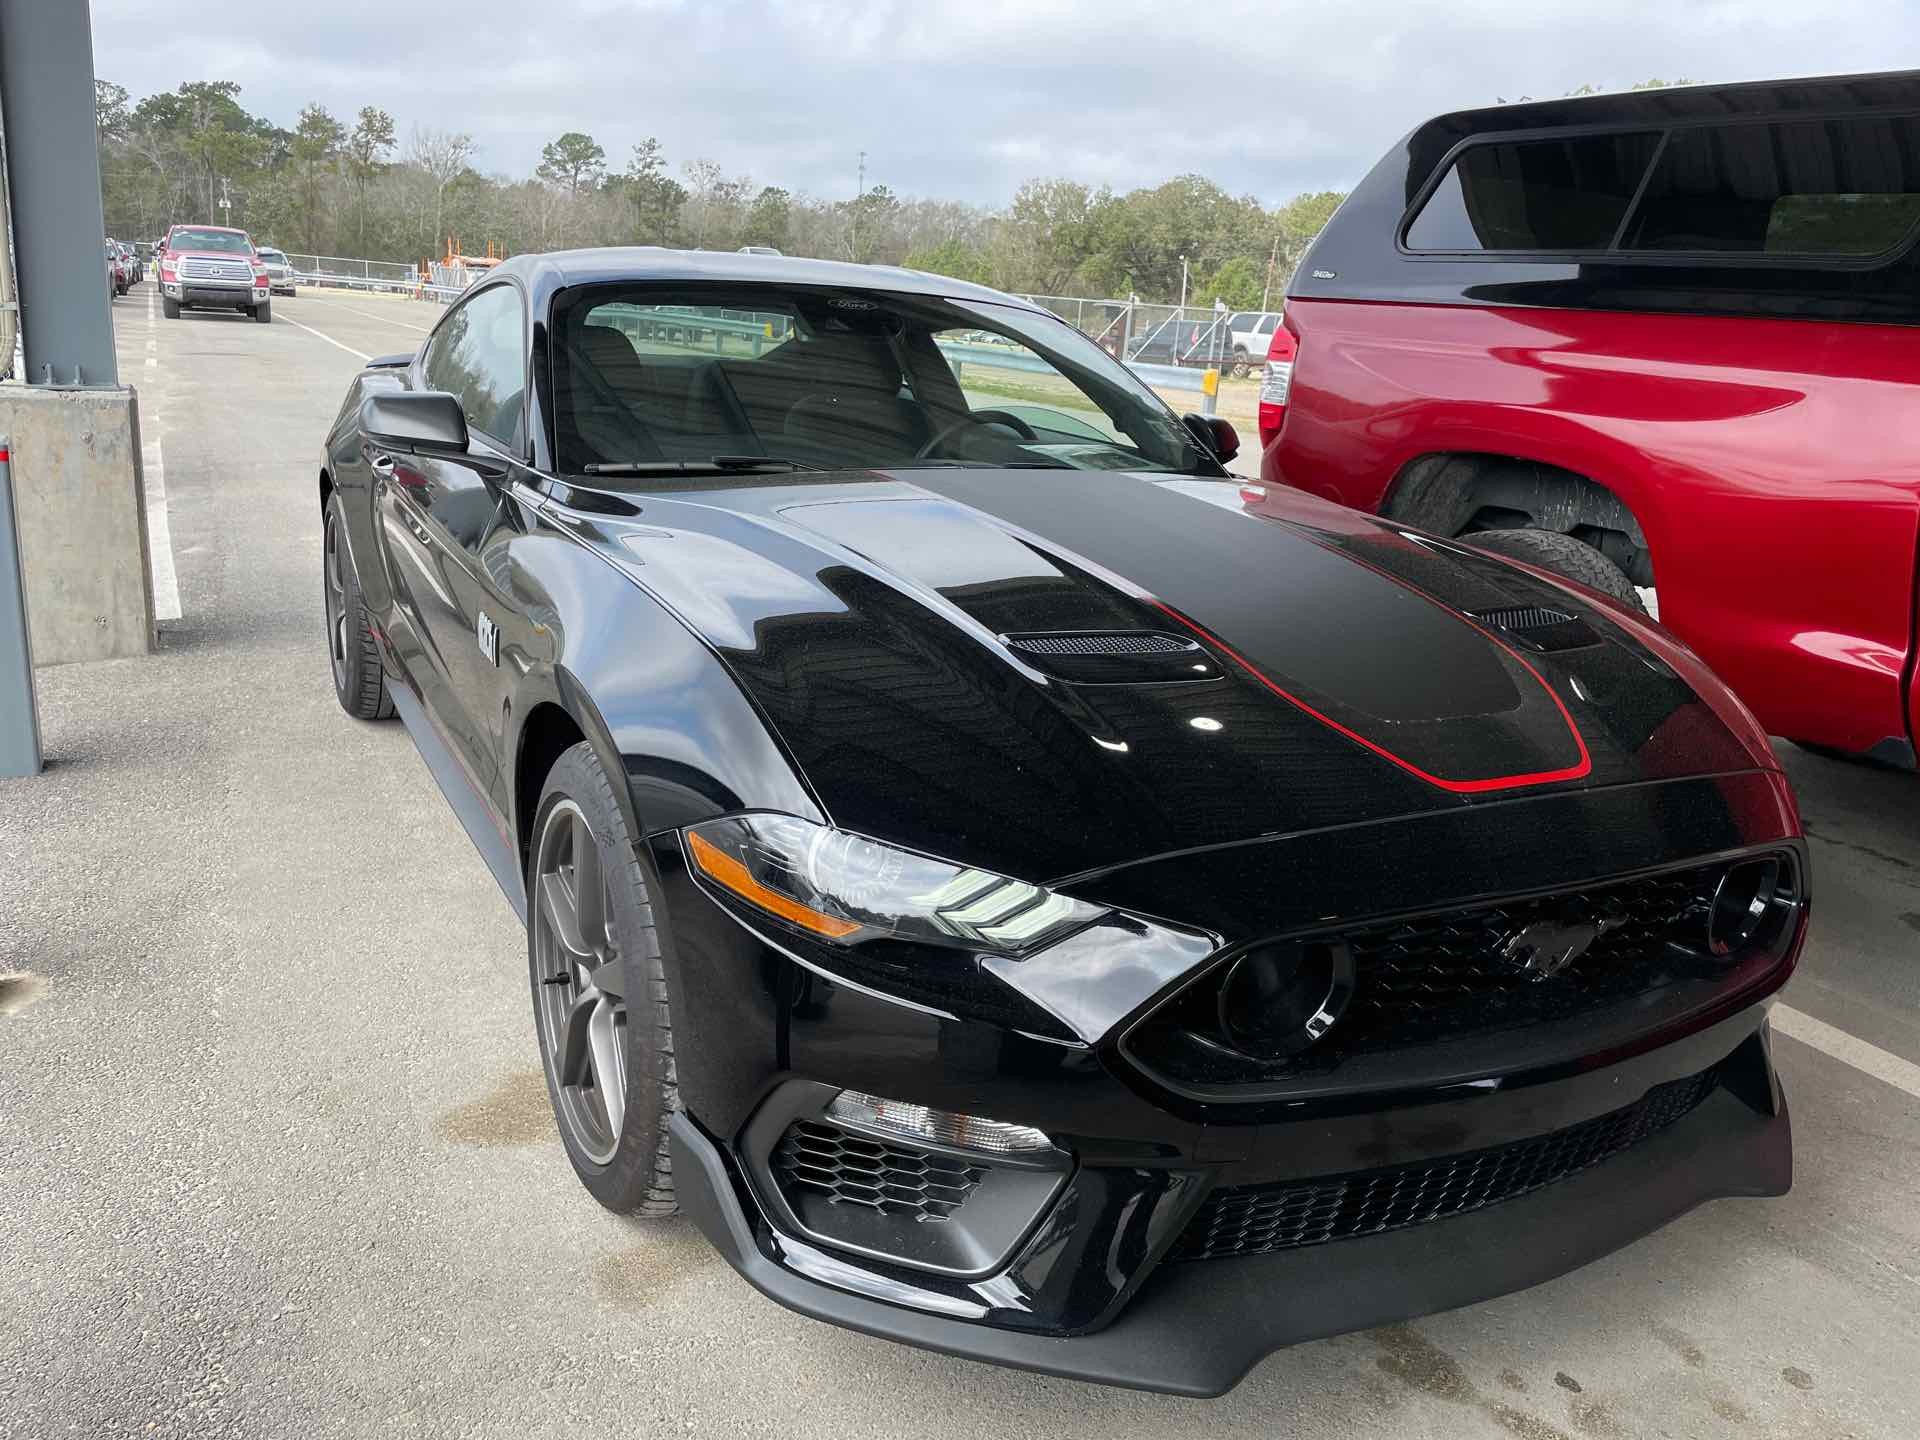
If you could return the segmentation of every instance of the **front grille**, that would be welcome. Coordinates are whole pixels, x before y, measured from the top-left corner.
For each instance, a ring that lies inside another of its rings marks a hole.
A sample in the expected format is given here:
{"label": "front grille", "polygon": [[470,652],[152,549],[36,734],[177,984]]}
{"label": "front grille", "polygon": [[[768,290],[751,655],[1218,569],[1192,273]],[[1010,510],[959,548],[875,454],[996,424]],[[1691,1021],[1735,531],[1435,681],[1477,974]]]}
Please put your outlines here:
{"label": "front grille", "polygon": [[807,1119],[790,1125],[771,1158],[775,1181],[789,1193],[797,1189],[825,1195],[829,1202],[865,1206],[886,1214],[921,1221],[944,1221],[961,1207],[983,1176],[979,1169],[959,1160],[912,1147],[859,1136],[829,1123]]}
{"label": "front grille", "polygon": [[1209,1196],[1170,1253],[1171,1260],[1195,1260],[1264,1254],[1409,1227],[1469,1212],[1521,1196],[1592,1167],[1667,1128],[1697,1107],[1716,1087],[1712,1071],[1655,1087],[1636,1104],[1552,1133],[1464,1155],[1419,1164],[1306,1181],[1218,1189]]}
{"label": "front grille", "polygon": [[1199,648],[1195,642],[1154,632],[1108,632],[1019,635],[1007,639],[1010,648],[1038,655],[1075,657],[1159,655],[1192,652]]}
{"label": "front grille", "polygon": [[[1352,950],[1359,983],[1352,1006],[1334,1033],[1343,1048],[1370,1050],[1569,1018],[1591,1008],[1653,989],[1703,963],[1678,951],[1677,945],[1704,935],[1705,916],[1721,867],[1663,873],[1633,881],[1352,930],[1340,936]],[[1504,952],[1511,938],[1535,922],[1571,917],[1604,919],[1607,926],[1584,953],[1560,974],[1544,979],[1515,965]]]}
{"label": "front grille", "polygon": [[252,270],[249,262],[242,260],[231,261],[190,256],[180,259],[178,273],[180,280],[213,280],[251,282]]}
{"label": "front grille", "polygon": [[1286,999],[1253,983],[1237,984],[1238,963],[1215,966],[1123,1037],[1122,1053],[1164,1084],[1222,1099],[1262,1099],[1295,1080],[1323,1080],[1355,1062],[1413,1084],[1431,1067],[1472,1053],[1488,1061],[1487,1046],[1501,1036],[1536,1027],[1555,1027],[1555,1045],[1581,1044],[1582,1026],[1651,1026],[1705,1004],[1727,986],[1753,984],[1767,964],[1788,955],[1802,919],[1797,861],[1782,851],[1773,918],[1740,955],[1712,955],[1707,923],[1718,884],[1741,859],[1560,891],[1266,942],[1243,953],[1271,952],[1282,974],[1298,974],[1318,986],[1315,964],[1331,969],[1334,1019],[1309,1045],[1286,1047],[1267,1038],[1286,1035],[1287,1007],[1320,994]]}

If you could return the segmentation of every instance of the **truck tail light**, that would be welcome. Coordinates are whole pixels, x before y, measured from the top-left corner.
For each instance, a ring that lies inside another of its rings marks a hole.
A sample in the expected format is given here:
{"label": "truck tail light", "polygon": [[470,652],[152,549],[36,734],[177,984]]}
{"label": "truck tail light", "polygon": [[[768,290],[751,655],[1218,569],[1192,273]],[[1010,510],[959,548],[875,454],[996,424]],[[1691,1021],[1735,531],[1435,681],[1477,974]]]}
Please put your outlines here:
{"label": "truck tail light", "polygon": [[1292,329],[1291,317],[1286,317],[1273,335],[1263,373],[1258,406],[1258,427],[1262,449],[1270,447],[1279,434],[1285,417],[1294,366],[1298,351],[1298,339]]}

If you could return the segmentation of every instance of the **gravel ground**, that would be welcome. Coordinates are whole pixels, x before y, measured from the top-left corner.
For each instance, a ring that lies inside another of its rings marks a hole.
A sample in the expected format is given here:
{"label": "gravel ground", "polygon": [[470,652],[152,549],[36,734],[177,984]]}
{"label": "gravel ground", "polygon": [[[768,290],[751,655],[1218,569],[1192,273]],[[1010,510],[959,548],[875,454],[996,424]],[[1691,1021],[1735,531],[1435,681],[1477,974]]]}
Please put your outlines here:
{"label": "gravel ground", "polygon": [[[1785,1201],[1720,1201],[1581,1273],[1487,1305],[1277,1354],[1223,1401],[1190,1402],[1021,1375],[898,1348],[788,1315],[738,1281],[685,1223],[639,1224],[606,1216],[578,1189],[554,1137],[530,1029],[519,929],[399,726],[352,723],[333,703],[321,635],[316,453],[355,357],[413,347],[436,311],[406,302],[312,294],[277,302],[271,327],[211,315],[161,322],[148,284],[115,306],[124,371],[163,450],[185,617],[164,627],[159,656],[41,672],[47,775],[0,785],[0,1257],[0,1436],[540,1436],[604,1433],[818,1437],[915,1435],[1516,1437],[1912,1436],[1920,1431],[1920,1099],[1786,1037],[1776,1043],[1794,1109],[1799,1181]],[[1792,1005],[1911,1062],[1920,1050],[1920,782],[1788,753],[1814,833],[1818,918]]]}

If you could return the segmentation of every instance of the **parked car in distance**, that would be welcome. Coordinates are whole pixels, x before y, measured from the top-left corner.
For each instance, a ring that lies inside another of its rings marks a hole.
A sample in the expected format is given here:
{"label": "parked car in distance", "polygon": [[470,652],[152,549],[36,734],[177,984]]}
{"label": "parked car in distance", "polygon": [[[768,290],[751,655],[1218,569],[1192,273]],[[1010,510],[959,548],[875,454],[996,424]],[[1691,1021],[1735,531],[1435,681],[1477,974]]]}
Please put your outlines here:
{"label": "parked car in distance", "polygon": [[1194,366],[1224,364],[1231,354],[1223,316],[1209,316],[1203,319],[1175,315],[1130,340],[1126,358],[1131,362]]}
{"label": "parked car in distance", "polygon": [[1637,92],[1498,107],[1443,116],[1418,127],[1373,170],[1336,214],[1294,276],[1286,316],[1299,344],[1285,424],[1263,455],[1265,477],[1555,570],[1635,604],[1634,587],[1656,587],[1660,619],[1728,681],[1774,735],[1912,768],[1920,729],[1920,688],[1915,688],[1916,542],[1920,533],[1920,73],[1905,73]]}
{"label": "parked car in distance", "polygon": [[104,241],[103,247],[108,273],[111,280],[113,293],[117,295],[125,295],[130,288],[131,278],[126,258],[115,241],[109,238]]}
{"label": "parked car in distance", "polygon": [[475,283],[413,353],[374,361],[351,382],[317,461],[327,644],[339,704],[355,718],[399,716],[526,929],[534,1028],[563,1149],[586,1190],[612,1210],[660,1217],[680,1208],[752,1285],[803,1314],[961,1356],[1149,1389],[1218,1394],[1276,1346],[1489,1297],[1585,1264],[1715,1196],[1781,1194],[1790,1181],[1789,1119],[1768,1049],[1767,1006],[1796,963],[1808,900],[1807,852],[1788,782],[1752,719],[1686,648],[1629,608],[1486,553],[1284,489],[1254,518],[1224,468],[1225,422],[1179,416],[1078,329],[1012,296],[901,268],[644,249],[519,255]]}
{"label": "parked car in distance", "polygon": [[178,319],[185,308],[235,308],[263,324],[271,321],[271,291],[268,271],[259,259],[249,235],[244,230],[204,225],[176,225],[170,229],[159,267],[165,319]]}
{"label": "parked car in distance", "polygon": [[255,247],[258,257],[267,270],[272,295],[296,296],[296,272],[290,260],[284,252],[272,247]]}
{"label": "parked car in distance", "polygon": [[1227,326],[1231,338],[1228,372],[1236,378],[1244,376],[1268,354],[1275,333],[1282,328],[1282,312],[1236,312],[1228,319]]}

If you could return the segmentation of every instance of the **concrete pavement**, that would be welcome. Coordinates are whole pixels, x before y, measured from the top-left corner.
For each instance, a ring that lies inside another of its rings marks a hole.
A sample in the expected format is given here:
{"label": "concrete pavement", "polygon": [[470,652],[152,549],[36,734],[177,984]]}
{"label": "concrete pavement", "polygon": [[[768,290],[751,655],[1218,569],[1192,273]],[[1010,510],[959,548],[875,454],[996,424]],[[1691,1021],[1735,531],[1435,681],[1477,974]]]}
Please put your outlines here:
{"label": "concrete pavement", "polygon": [[[399,726],[353,723],[333,702],[321,630],[317,448],[360,356],[413,348],[439,312],[404,301],[307,293],[277,302],[272,326],[205,314],[165,323],[143,303],[150,285],[115,307],[123,372],[142,390],[142,430],[164,447],[168,524],[183,617],[162,625],[159,656],[42,671],[48,774],[0,785],[0,976],[0,1049],[0,1437],[742,1435],[1447,1437],[1912,1437],[1920,1423],[1920,1097],[1796,1039],[1776,1041],[1794,1112],[1799,1177],[1784,1201],[1720,1201],[1586,1271],[1480,1307],[1282,1352],[1222,1401],[1181,1401],[1043,1379],[901,1349],[788,1315],[738,1281],[685,1223],[644,1224],[608,1217],[579,1190],[553,1133],[529,1023],[522,934]],[[1920,1064],[1920,781],[1786,752],[1815,838],[1816,929],[1790,1004],[1882,1054]]]}

